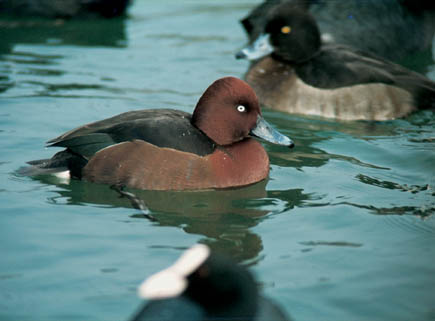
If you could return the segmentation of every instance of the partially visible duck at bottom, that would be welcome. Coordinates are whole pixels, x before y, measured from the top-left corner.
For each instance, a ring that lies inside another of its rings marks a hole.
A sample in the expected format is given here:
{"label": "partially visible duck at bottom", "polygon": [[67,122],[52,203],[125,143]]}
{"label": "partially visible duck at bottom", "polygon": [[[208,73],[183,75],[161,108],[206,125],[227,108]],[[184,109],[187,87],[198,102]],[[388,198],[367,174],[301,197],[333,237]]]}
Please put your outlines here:
{"label": "partially visible duck at bottom", "polygon": [[249,185],[267,179],[269,171],[269,158],[262,145],[251,136],[255,136],[276,144],[293,147],[293,142],[270,126],[261,115],[260,107],[255,93],[247,83],[235,77],[226,77],[218,80],[208,87],[199,100],[192,115],[183,111],[166,109],[153,109],[132,111],[76,128],[48,142],[48,146],[65,147],[52,158],[28,162],[32,166],[19,169],[19,174],[33,176],[47,174],[65,174],[70,177],[93,182],[149,190],[189,190],[231,188]]}
{"label": "partially visible duck at bottom", "polygon": [[236,57],[254,60],[245,76],[245,80],[251,85],[258,95],[261,104],[267,107],[290,113],[320,116],[345,120],[387,120],[403,117],[419,109],[435,109],[435,83],[422,75],[395,64],[373,54],[342,45],[330,44],[322,44],[319,29],[314,19],[309,12],[279,5],[270,15],[261,34],[254,43],[238,52]]}
{"label": "partially visible duck at bottom", "polygon": [[150,300],[141,307],[132,317],[131,321],[145,321],[156,320],[175,321],[184,320],[197,321],[220,320],[255,321],[289,321],[290,319],[282,309],[269,299],[260,295],[258,287],[251,273],[245,268],[237,264],[228,258],[213,252],[206,245],[198,244],[189,249],[171,266],[151,276],[140,285],[138,292],[141,297]]}

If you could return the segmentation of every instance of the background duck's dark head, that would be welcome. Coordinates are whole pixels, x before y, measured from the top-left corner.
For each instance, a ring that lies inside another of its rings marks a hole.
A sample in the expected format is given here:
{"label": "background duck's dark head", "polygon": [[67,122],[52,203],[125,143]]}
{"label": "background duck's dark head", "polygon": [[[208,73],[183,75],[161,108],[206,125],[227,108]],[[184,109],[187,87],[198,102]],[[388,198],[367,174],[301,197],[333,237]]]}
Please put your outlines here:
{"label": "background duck's dark head", "polygon": [[248,47],[244,48],[236,54],[236,58],[243,58],[251,60],[255,60],[271,54],[276,59],[292,63],[296,63],[303,62],[309,59],[318,52],[321,46],[321,35],[314,17],[306,11],[292,6],[285,5],[281,5],[272,10],[265,23],[262,33]]}
{"label": "background duck's dark head", "polygon": [[269,34],[271,44],[274,49],[272,55],[290,62],[300,62],[311,58],[319,49],[321,45],[321,37],[319,29],[315,20],[308,12],[298,9],[290,9],[284,6],[280,6],[272,14],[265,27],[265,34]]}

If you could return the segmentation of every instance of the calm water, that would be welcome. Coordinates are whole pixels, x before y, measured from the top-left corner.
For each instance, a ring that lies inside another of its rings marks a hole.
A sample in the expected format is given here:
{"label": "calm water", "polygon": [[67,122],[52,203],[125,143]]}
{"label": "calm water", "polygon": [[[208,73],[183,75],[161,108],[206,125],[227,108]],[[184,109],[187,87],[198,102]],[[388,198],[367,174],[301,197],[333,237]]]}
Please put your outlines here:
{"label": "calm water", "polygon": [[[197,242],[203,242],[229,253],[239,261],[250,265],[267,295],[274,299],[297,320],[435,320],[435,314],[435,191],[435,116],[433,112],[420,112],[407,119],[381,123],[343,122],[295,116],[264,110],[265,118],[294,140],[297,146],[293,151],[265,144],[271,159],[270,180],[241,190],[202,193],[140,193],[160,222],[152,224],[107,187],[76,181],[68,185],[52,178],[36,179],[18,176],[13,173],[28,160],[50,157],[57,149],[44,149],[44,142],[76,126],[134,109],[151,108],[175,108],[191,112],[203,90],[215,79],[228,75],[242,76],[248,63],[234,60],[233,54],[246,40],[238,21],[259,1],[136,1],[127,19],[106,21],[2,21],[0,27],[0,250],[0,320],[126,320],[141,302],[136,296],[136,287],[145,277],[169,264],[186,248]],[[427,75],[435,80],[435,67],[434,63],[426,68]]]}

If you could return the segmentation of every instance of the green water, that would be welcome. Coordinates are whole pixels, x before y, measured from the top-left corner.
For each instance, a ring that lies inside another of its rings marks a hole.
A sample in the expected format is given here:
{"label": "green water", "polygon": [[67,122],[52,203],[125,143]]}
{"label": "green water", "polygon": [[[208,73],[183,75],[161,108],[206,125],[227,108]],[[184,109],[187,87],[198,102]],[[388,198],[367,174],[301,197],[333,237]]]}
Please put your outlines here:
{"label": "green water", "polygon": [[[282,132],[294,139],[297,147],[292,151],[278,146],[264,145],[271,158],[270,180],[245,189],[214,192],[181,193],[145,192],[139,194],[147,203],[158,222],[149,222],[108,187],[77,181],[66,184],[53,178],[33,179],[13,174],[27,160],[50,157],[57,149],[44,149],[44,142],[76,126],[134,109],[151,108],[174,108],[191,112],[204,89],[217,78],[229,75],[242,77],[248,63],[234,60],[233,54],[244,44],[246,38],[238,22],[258,1],[135,1],[127,19],[74,21],[27,20],[2,22],[0,31],[0,320],[126,320],[141,302],[136,295],[136,287],[146,277],[170,264],[186,248],[197,242],[207,243],[228,253],[241,263],[248,264],[257,277],[266,295],[274,299],[296,320],[435,320],[435,219],[435,114],[429,111],[417,113],[406,119],[380,123],[344,122],[290,115],[268,110],[263,111],[265,118]],[[435,63],[426,67],[426,74],[435,80]]]}

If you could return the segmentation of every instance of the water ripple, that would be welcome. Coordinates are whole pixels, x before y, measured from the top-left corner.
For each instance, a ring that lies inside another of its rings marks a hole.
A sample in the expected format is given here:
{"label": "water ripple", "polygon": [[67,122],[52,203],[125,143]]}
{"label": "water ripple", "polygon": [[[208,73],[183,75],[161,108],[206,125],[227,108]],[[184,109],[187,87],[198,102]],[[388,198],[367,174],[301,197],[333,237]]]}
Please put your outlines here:
{"label": "water ripple", "polygon": [[331,206],[342,205],[348,205],[363,209],[365,209],[374,214],[381,215],[411,215],[419,217],[423,219],[427,218],[431,216],[435,213],[435,204],[430,205],[412,206],[404,206],[382,207],[378,207],[371,205],[363,205],[350,202],[340,202],[338,203],[330,204]]}
{"label": "water ripple", "polygon": [[393,182],[380,180],[371,177],[366,175],[360,174],[359,174],[355,177],[362,183],[374,186],[385,188],[387,189],[398,190],[406,192],[410,192],[414,194],[415,194],[422,191],[432,190],[431,189],[429,184],[421,185],[423,186],[417,185],[413,185],[401,184]]}
{"label": "water ripple", "polygon": [[321,245],[326,246],[331,246],[350,247],[360,247],[364,245],[361,243],[357,243],[342,241],[302,241],[304,242],[299,242],[299,244],[307,246],[317,246]]}
{"label": "water ripple", "polygon": [[51,65],[56,64],[56,60],[64,58],[62,55],[56,55],[40,54],[25,52],[14,51],[16,52],[2,56],[2,60],[6,62],[10,62],[18,64],[26,64],[47,65]]}
{"label": "water ripple", "polygon": [[422,234],[422,233],[426,234],[435,235],[435,225],[428,223],[428,219],[433,219],[433,217],[428,217],[421,219],[415,217],[407,216],[385,216],[384,220],[386,224],[393,228],[399,228],[399,229],[414,233]]}

